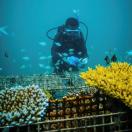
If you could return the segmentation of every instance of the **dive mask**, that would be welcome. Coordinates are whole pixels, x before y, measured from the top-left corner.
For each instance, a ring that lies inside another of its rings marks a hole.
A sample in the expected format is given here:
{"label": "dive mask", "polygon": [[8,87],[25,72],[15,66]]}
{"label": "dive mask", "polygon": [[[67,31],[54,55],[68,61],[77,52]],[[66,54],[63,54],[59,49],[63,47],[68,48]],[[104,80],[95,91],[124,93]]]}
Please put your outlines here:
{"label": "dive mask", "polygon": [[68,36],[76,37],[80,37],[80,29],[79,28],[77,29],[73,29],[75,30],[67,28],[66,27],[64,34],[66,34]]}

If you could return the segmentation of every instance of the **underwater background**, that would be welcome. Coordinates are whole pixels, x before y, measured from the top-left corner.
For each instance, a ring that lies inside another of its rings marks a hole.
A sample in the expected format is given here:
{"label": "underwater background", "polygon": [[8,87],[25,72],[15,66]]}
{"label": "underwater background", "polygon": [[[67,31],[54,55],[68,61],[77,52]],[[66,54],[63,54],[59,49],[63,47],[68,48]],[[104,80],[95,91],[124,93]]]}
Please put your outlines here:
{"label": "underwater background", "polygon": [[[98,64],[105,65],[104,59],[106,55],[110,56],[115,53],[119,61],[126,61],[132,64],[132,4],[132,0],[0,0],[0,75],[21,75],[47,73],[52,73],[51,58],[51,51],[52,41],[47,38],[46,33],[49,29],[64,24],[66,19],[72,16],[74,17],[76,12],[78,13],[80,21],[83,21],[88,27],[88,31],[87,50],[89,55],[88,66],[93,67]],[[85,35],[86,31],[85,30],[82,26],[82,30]],[[55,32],[50,34],[54,37]]]}

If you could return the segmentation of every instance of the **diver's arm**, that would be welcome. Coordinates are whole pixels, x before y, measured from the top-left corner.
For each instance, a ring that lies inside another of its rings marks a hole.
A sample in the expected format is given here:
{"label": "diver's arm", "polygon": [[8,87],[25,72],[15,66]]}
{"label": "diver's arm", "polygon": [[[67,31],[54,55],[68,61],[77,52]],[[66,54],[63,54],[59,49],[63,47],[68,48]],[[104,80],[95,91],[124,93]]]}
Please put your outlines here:
{"label": "diver's arm", "polygon": [[57,61],[57,60],[61,59],[60,58],[58,54],[58,50],[56,46],[53,45],[51,49],[52,62],[54,65]]}
{"label": "diver's arm", "polygon": [[82,32],[80,34],[81,37],[79,47],[80,52],[82,52],[82,55],[81,53],[80,57],[85,58],[89,57],[88,56],[86,45]]}
{"label": "diver's arm", "polygon": [[61,52],[61,48],[60,47],[56,45],[56,43],[60,43],[61,45],[62,41],[62,35],[60,31],[60,27],[58,30],[58,32],[55,36],[51,50],[52,62],[54,65],[57,61],[62,59],[59,53]]}
{"label": "diver's arm", "polygon": [[81,34],[81,38],[79,44],[79,50],[82,54],[81,53],[79,57],[80,59],[78,64],[78,68],[83,68],[87,65],[88,61],[88,55],[86,46],[84,38],[82,32]]}

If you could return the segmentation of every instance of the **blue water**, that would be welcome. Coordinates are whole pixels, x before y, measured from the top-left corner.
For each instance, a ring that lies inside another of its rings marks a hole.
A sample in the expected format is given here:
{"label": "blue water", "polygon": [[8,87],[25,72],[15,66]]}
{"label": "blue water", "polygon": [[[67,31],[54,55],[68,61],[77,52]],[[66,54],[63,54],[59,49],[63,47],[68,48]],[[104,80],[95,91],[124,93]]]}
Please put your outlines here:
{"label": "blue water", "polygon": [[[5,27],[4,32],[0,31],[0,75],[12,75],[31,74],[48,73],[52,73],[52,67],[51,65],[50,50],[53,42],[46,37],[46,31],[51,28],[64,24],[65,20],[69,17],[74,16],[73,10],[79,10],[79,19],[84,22],[88,26],[89,32],[87,43],[87,48],[89,56],[88,66],[93,67],[98,64],[105,65],[104,57],[108,54],[116,53],[118,60],[123,61],[127,61],[130,63],[132,62],[131,57],[128,57],[127,52],[132,49],[132,0],[0,0],[0,28]],[[86,34],[84,29],[82,26],[83,33]],[[22,58],[26,56],[26,59]],[[54,32],[52,35],[54,36]],[[7,55],[6,57],[5,52]]]}

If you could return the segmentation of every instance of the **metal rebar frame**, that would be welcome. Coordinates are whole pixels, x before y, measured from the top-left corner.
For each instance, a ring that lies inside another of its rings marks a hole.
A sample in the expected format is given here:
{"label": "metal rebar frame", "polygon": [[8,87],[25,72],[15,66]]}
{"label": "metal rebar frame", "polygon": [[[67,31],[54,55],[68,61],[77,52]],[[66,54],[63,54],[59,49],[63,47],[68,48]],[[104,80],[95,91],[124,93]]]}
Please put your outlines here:
{"label": "metal rebar frame", "polygon": [[[107,106],[106,101],[108,104],[108,98],[102,94],[100,94],[95,97],[87,95],[81,98],[77,96],[71,103],[70,100],[64,100],[66,99],[56,101],[50,100],[49,109],[45,119],[45,121],[32,124],[26,124],[18,126],[10,126],[0,127],[0,132],[1,132],[5,129],[10,129],[7,131],[12,132],[57,132],[61,131],[74,132],[126,132],[127,131],[131,132],[132,130],[132,113],[124,112],[111,112]],[[94,88],[90,89],[85,85],[84,81],[79,78],[78,75],[59,76],[55,75],[35,75],[33,76],[21,76],[13,77],[15,76],[9,77],[0,77],[0,89],[8,88],[19,85],[24,86],[35,84],[40,86],[40,88],[48,90],[52,92],[56,91],[61,92],[59,91],[66,90],[66,94],[68,92],[76,92],[82,90],[87,90],[88,93],[95,93],[98,91]],[[56,111],[54,116],[49,115],[51,111],[52,113],[54,109]],[[80,111],[82,106],[84,106],[85,110],[84,111]],[[73,113],[72,107],[76,109],[76,113]],[[70,114],[66,114],[68,108]],[[63,115],[59,114],[63,109]],[[86,102],[88,101],[89,103]]]}
{"label": "metal rebar frame", "polygon": [[[127,131],[131,132],[132,130],[132,126],[130,129],[130,125],[132,125],[128,123],[131,123],[125,118],[122,117],[124,116],[128,116],[126,112],[119,112],[115,113],[111,113],[107,114],[96,115],[81,117],[71,118],[65,119],[49,120],[42,122],[35,123],[30,125],[23,125],[14,127],[10,126],[8,126],[8,128],[11,132],[13,129],[13,132],[22,132],[24,129],[24,132],[57,132],[61,131],[74,132],[81,132],[79,131],[86,132],[107,132],[126,132]],[[0,130],[5,129],[1,127]],[[55,126],[55,128],[52,127]],[[132,123],[132,118],[131,121]]]}

